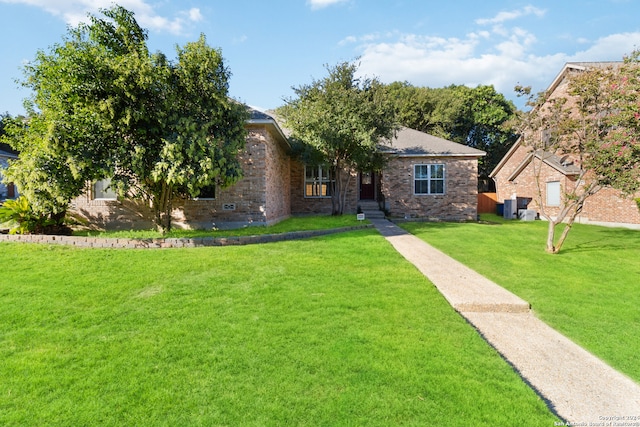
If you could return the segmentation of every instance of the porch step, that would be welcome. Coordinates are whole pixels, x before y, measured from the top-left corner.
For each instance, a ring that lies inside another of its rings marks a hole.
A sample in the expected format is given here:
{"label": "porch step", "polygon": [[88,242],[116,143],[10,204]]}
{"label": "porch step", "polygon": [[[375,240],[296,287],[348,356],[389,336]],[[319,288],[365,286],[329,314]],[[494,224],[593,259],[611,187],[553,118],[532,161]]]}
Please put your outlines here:
{"label": "porch step", "polygon": [[386,217],[385,216],[384,212],[377,210],[379,211],[363,211],[363,212],[365,215],[365,219],[383,219]]}
{"label": "porch step", "polygon": [[378,202],[371,200],[361,200],[358,204],[361,212],[365,214],[365,219],[385,219],[385,214],[380,210]]}

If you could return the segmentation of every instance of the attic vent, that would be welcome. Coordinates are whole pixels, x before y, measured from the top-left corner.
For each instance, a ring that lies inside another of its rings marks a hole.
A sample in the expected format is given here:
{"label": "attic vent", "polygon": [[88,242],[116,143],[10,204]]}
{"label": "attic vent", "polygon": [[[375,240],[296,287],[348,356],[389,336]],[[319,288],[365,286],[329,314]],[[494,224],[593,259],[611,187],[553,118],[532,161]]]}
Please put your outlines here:
{"label": "attic vent", "polygon": [[236,209],[236,204],[234,203],[224,203],[222,206],[222,210],[225,211],[235,211]]}

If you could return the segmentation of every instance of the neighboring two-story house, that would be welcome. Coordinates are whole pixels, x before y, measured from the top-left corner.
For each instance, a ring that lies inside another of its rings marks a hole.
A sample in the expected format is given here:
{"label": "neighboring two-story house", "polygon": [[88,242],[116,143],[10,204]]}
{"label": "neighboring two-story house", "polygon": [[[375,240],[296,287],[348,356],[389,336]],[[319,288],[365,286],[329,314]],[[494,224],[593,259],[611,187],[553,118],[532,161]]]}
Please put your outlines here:
{"label": "neighboring two-story house", "polygon": [[[539,184],[545,211],[553,217],[558,213],[562,205],[562,194],[579,184],[578,179],[580,172],[577,158],[567,155],[560,156],[555,153],[538,151],[534,152],[519,139],[510,149],[489,176],[496,182],[497,198],[498,202],[509,200],[515,201],[504,205],[510,205],[515,210],[522,209],[539,210],[535,202]],[[612,226],[622,226],[640,229],[640,211],[634,198],[640,197],[640,193],[632,197],[625,197],[618,191],[611,188],[604,188],[587,199],[580,215],[576,218],[576,222]],[[592,67],[601,67],[616,64],[614,63],[567,63],[548,88],[551,98],[568,97],[568,78],[574,73],[579,73]]]}

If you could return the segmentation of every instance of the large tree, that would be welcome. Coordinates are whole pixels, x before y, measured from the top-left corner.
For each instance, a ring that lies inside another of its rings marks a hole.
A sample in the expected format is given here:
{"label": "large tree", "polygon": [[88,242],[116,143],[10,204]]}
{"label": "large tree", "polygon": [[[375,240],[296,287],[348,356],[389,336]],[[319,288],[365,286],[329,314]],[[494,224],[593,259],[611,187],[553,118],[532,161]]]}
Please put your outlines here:
{"label": "large tree", "polygon": [[111,178],[112,185],[123,195],[148,199],[155,213],[154,219],[158,228],[166,230],[171,227],[172,199],[182,196],[196,197],[203,188],[213,184],[223,186],[233,183],[242,175],[237,155],[244,145],[246,133],[244,125],[248,113],[246,107],[228,98],[229,69],[225,67],[220,51],[208,46],[204,37],[177,50],[177,60],[172,62],[161,53],[150,54],[146,45],[147,33],[137,23],[132,12],[118,6],[102,11],[102,16],[90,16],[90,23],[71,28],[62,43],[55,45],[50,52],[39,51],[35,60],[26,66],[24,84],[35,92],[28,105],[29,119],[25,126],[14,126],[9,139],[23,155],[12,165],[8,173],[31,201],[35,209],[64,212],[70,200],[86,191],[86,183],[100,178]]}
{"label": "large tree", "polygon": [[[587,200],[605,187],[610,187],[621,191],[623,195],[630,196],[640,188],[640,107],[637,102],[640,95],[640,65],[637,52],[625,59],[623,66],[594,66],[585,71],[568,75],[568,90],[566,96],[555,96],[551,93],[543,93],[530,97],[528,104],[533,108],[524,117],[522,123],[522,142],[538,154],[532,161],[537,182],[537,202],[542,215],[548,222],[546,250],[551,253],[558,253],[569,233],[576,218],[581,212]],[[572,160],[579,171],[573,183],[562,189],[562,199],[559,212],[554,217],[545,207],[539,173],[545,160],[551,155]],[[556,229],[561,223],[565,226],[556,239]],[[525,94],[529,94],[529,88],[516,88]]]}
{"label": "large tree", "polygon": [[486,178],[517,138],[514,120],[518,109],[491,85],[480,85],[474,88],[461,85],[453,85],[441,88],[416,87],[408,83],[395,82],[386,86],[387,92],[395,106],[399,123],[405,126],[482,150],[488,154],[479,161],[479,177]]}
{"label": "large tree", "polygon": [[293,89],[297,97],[288,100],[285,106],[279,109],[287,127],[292,130],[292,137],[304,144],[303,160],[322,164],[329,167],[332,175],[331,184],[332,214],[337,215],[343,214],[347,190],[354,171],[363,170],[380,167],[381,158],[378,154],[378,146],[383,139],[390,140],[396,129],[393,106],[385,95],[383,86],[377,79],[361,78],[356,77],[358,64],[349,62],[344,62],[332,67],[327,66],[328,76]]}

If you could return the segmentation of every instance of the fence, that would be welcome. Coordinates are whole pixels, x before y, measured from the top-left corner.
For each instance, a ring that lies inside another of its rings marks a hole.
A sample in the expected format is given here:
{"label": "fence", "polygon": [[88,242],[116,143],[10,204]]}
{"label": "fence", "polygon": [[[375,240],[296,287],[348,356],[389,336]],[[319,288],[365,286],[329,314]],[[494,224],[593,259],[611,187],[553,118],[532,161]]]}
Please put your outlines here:
{"label": "fence", "polygon": [[478,193],[478,214],[485,213],[496,213],[497,197],[497,193]]}

